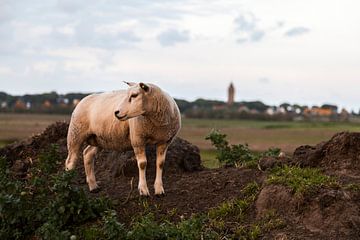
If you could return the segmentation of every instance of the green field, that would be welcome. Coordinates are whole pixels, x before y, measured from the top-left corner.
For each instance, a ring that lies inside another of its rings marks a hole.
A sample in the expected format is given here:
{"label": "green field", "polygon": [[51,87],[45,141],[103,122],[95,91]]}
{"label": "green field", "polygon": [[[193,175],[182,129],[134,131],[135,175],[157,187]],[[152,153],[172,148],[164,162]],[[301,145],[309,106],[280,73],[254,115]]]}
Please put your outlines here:
{"label": "green field", "polygon": [[[228,135],[228,140],[233,144],[248,143],[251,149],[255,151],[263,151],[271,147],[280,147],[284,152],[292,153],[296,147],[306,144],[313,145],[330,138],[337,132],[344,131],[360,131],[360,124],[350,123],[307,122],[286,122],[264,121],[234,120],[187,119],[183,119],[180,136],[196,145],[201,149],[203,160],[213,164],[214,152],[210,142],[205,140],[205,136],[213,129],[218,129],[222,132]],[[70,119],[69,115],[16,114],[0,114],[0,146],[16,140],[24,139],[34,134],[40,133],[46,126],[56,121],[66,121]]]}

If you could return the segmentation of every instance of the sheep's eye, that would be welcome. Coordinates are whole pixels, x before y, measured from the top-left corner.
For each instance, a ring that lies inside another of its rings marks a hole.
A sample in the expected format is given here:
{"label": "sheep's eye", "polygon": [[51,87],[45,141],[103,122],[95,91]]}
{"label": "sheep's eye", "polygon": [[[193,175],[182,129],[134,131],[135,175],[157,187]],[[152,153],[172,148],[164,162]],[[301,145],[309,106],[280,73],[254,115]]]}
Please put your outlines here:
{"label": "sheep's eye", "polygon": [[134,94],[130,96],[129,101],[130,103],[132,99],[132,98],[136,98],[138,95],[139,94]]}

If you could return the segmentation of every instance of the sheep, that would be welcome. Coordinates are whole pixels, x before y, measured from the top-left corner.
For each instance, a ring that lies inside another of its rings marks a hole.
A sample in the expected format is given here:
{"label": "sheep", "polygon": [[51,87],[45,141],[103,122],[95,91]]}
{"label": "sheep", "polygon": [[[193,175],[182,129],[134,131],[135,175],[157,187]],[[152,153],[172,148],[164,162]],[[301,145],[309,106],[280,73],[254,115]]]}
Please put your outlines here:
{"label": "sheep", "polygon": [[138,188],[140,195],[150,196],[145,176],[147,163],[145,148],[147,144],[156,145],[156,176],[154,184],[155,195],[161,195],[165,194],[162,179],[162,175],[165,158],[168,147],[181,128],[181,119],[179,109],[174,99],[154,84],[137,83],[130,83],[124,82],[129,85],[128,91],[123,90],[89,95],[80,101],[74,110],[71,117],[67,138],[68,155],[65,164],[65,169],[70,170],[74,169],[84,143],[87,145],[83,151],[83,157],[87,183],[91,192],[98,191],[99,187],[96,181],[94,170],[94,157],[100,149],[105,149],[119,151],[125,151],[133,149],[135,154],[139,171],[139,179]]}

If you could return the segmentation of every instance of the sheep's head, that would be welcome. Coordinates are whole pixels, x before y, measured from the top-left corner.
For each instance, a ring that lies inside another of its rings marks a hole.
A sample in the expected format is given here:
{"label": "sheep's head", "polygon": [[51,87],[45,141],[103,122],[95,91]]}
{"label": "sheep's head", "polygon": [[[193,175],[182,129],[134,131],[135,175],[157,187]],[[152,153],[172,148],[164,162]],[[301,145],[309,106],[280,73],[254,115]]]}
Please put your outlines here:
{"label": "sheep's head", "polygon": [[143,83],[135,84],[137,83],[132,83],[124,82],[130,86],[130,87],[127,91],[127,93],[117,110],[115,112],[115,117],[122,121],[124,121],[131,118],[139,116],[143,114],[147,111],[147,103],[146,98],[150,91],[150,86],[147,85]]}

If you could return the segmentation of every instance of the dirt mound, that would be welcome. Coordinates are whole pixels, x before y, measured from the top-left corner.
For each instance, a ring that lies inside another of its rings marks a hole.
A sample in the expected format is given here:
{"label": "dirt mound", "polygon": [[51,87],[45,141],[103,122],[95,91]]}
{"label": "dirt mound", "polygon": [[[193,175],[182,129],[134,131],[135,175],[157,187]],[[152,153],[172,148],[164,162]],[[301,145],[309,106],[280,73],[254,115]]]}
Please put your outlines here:
{"label": "dirt mound", "polygon": [[260,169],[264,171],[271,168],[278,167],[288,164],[290,164],[292,159],[290,157],[284,156],[275,157],[265,156],[260,159],[258,164]]}
{"label": "dirt mound", "polygon": [[302,232],[302,237],[307,238],[315,235],[317,239],[358,239],[360,232],[359,199],[359,195],[339,189],[322,189],[317,193],[310,195],[293,195],[290,189],[284,186],[278,185],[269,185],[264,187],[258,196],[255,206],[258,218],[265,215],[270,210],[274,210],[282,216],[288,222],[288,227],[291,232],[298,231]]}
{"label": "dirt mound", "polygon": [[13,163],[17,160],[22,159],[36,158],[42,151],[50,147],[51,144],[58,144],[62,153],[66,152],[66,139],[68,128],[68,123],[62,122],[56,122],[45,129],[43,133],[33,136],[28,139],[21,141],[8,145],[3,148],[0,148],[0,156],[5,156],[7,160]]}
{"label": "dirt mound", "polygon": [[[164,171],[173,173],[176,172],[190,172],[202,170],[201,161],[198,147],[195,146],[183,139],[177,137],[169,147],[166,157]],[[101,164],[104,164],[105,167],[109,169],[112,176],[115,177],[122,175],[127,176],[137,176],[138,172],[138,169],[135,156],[133,151],[121,152],[102,150],[95,159]],[[148,161],[147,174],[149,176],[155,176],[156,162],[156,150],[155,146],[148,146],[146,152]]]}
{"label": "dirt mound", "polygon": [[341,132],[333,136],[329,141],[321,143],[315,146],[302,146],[296,149],[294,153],[293,159],[293,163],[302,166],[316,167],[320,167],[330,172],[337,174],[343,175],[347,175],[360,176],[360,133]]}
{"label": "dirt mound", "polygon": [[[10,163],[16,175],[20,176],[24,175],[31,162],[37,158],[41,152],[49,149],[50,145],[57,144],[59,148],[58,152],[65,160],[67,153],[66,142],[66,138],[69,125],[65,122],[57,122],[47,127],[43,133],[34,136],[26,140],[14,143],[0,149],[0,156],[5,156]],[[195,171],[202,170],[201,161],[198,147],[191,144],[187,141],[177,137],[169,147],[165,164],[165,171],[173,172],[184,171]],[[116,176],[121,173],[125,173],[132,176],[137,174],[138,171],[133,151],[124,152],[108,151],[102,150],[96,159],[109,168],[112,175]],[[156,150],[154,146],[147,147],[147,152],[149,167],[147,171],[149,175],[155,175],[155,168]],[[82,165],[80,158],[78,165]]]}

